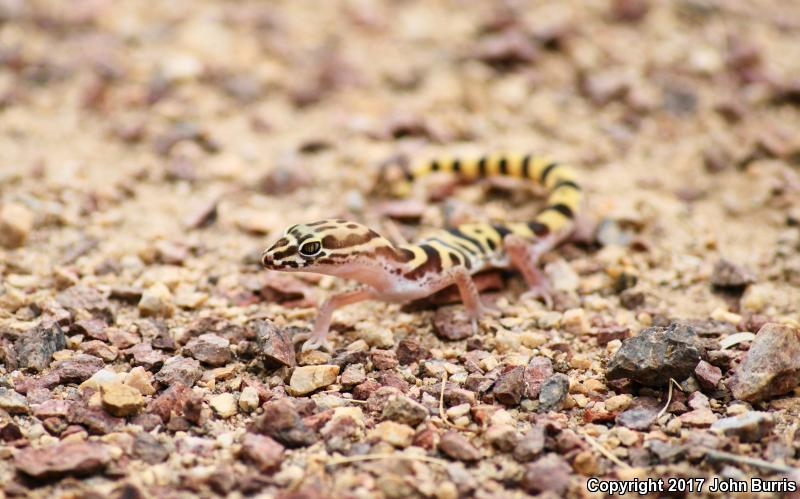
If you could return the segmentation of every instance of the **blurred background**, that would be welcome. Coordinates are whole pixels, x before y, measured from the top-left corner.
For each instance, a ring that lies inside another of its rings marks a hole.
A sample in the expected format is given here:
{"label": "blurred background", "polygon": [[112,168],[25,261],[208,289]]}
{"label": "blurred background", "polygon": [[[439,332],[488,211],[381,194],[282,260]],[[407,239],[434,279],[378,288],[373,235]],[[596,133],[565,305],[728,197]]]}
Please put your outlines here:
{"label": "blurred background", "polygon": [[[428,196],[430,202],[446,199],[445,210],[427,203],[376,205],[370,196],[380,165],[400,155],[413,159],[445,154],[514,150],[542,152],[576,164],[584,177],[592,216],[609,218],[681,248],[722,248],[755,261],[748,242],[777,240],[780,227],[797,219],[797,163],[800,152],[800,3],[775,1],[655,0],[538,1],[201,1],[51,1],[1,0],[0,5],[0,190],[5,249],[23,249],[5,262],[42,276],[85,257],[65,280],[74,281],[113,260],[121,266],[198,257],[196,279],[213,263],[220,273],[239,271],[242,256],[260,250],[287,224],[341,214],[387,231],[383,219],[414,220],[431,227],[473,218],[520,216],[536,211],[525,197],[486,198],[478,187],[455,192],[446,185]],[[417,229],[400,227],[400,235],[414,238]]]}

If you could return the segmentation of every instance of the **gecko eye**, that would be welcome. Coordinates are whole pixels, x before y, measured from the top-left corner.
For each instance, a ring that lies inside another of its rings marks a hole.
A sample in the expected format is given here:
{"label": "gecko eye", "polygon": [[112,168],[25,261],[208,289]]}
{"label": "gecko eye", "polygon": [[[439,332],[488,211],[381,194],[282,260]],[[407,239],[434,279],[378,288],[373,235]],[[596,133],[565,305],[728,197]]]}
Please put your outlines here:
{"label": "gecko eye", "polygon": [[299,251],[303,256],[307,256],[309,257],[314,256],[321,251],[321,243],[318,241],[310,241],[305,243],[301,246]]}

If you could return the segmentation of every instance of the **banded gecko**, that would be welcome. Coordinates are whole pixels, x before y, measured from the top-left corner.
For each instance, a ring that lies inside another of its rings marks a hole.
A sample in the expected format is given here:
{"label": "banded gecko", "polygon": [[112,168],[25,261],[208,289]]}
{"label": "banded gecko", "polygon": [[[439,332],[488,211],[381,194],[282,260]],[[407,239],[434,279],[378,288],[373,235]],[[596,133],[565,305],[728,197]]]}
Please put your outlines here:
{"label": "banded gecko", "polygon": [[420,176],[439,171],[456,173],[468,179],[499,175],[533,180],[547,191],[546,205],[532,221],[524,223],[471,223],[440,231],[414,245],[396,245],[364,225],[343,219],[329,219],[289,226],[277,242],[263,252],[261,262],[266,269],[291,272],[310,272],[352,279],[362,284],[359,288],[328,297],[320,307],[312,332],[295,336],[296,341],[307,340],[301,349],[331,348],[327,338],[334,310],[364,300],[374,299],[392,302],[405,302],[425,297],[453,284],[457,286],[468,316],[477,331],[477,319],[491,309],[482,303],[472,275],[489,268],[517,268],[530,288],[529,293],[552,307],[551,295],[546,277],[538,267],[539,258],[570,235],[575,227],[574,219],[581,202],[581,193],[574,171],[565,165],[534,155],[494,155],[475,158],[430,160],[406,169],[403,182],[408,185]]}

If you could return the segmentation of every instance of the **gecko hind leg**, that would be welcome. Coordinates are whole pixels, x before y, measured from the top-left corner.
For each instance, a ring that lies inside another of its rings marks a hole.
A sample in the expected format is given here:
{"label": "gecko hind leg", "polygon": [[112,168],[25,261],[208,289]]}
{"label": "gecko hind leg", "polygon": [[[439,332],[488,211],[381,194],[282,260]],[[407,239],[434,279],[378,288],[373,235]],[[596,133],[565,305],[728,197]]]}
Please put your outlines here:
{"label": "gecko hind leg", "polygon": [[549,309],[553,307],[552,291],[549,280],[539,267],[539,261],[542,254],[552,248],[553,244],[551,239],[530,240],[514,234],[509,234],[504,237],[504,245],[513,266],[519,270],[529,287],[528,291],[523,294],[523,298],[529,296],[542,300]]}

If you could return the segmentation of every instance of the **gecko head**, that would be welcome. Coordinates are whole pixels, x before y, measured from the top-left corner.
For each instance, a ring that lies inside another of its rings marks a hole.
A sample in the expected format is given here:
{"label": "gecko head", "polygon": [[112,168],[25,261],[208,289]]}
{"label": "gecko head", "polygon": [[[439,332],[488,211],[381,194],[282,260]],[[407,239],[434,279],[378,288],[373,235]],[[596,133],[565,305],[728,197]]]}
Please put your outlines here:
{"label": "gecko head", "polygon": [[385,245],[391,246],[389,242],[367,227],[357,223],[341,219],[326,219],[315,222],[294,225],[286,229],[279,240],[262,253],[261,262],[264,267],[271,270],[311,272],[333,275],[340,275],[348,263],[352,263],[370,253]]}

